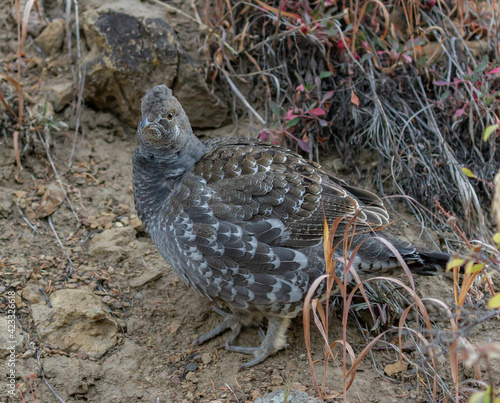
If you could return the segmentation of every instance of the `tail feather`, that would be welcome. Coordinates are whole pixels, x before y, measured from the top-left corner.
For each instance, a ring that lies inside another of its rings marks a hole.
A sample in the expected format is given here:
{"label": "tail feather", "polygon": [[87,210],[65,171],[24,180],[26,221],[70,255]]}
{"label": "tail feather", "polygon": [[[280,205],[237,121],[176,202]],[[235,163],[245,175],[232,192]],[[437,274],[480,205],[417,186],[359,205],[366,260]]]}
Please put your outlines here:
{"label": "tail feather", "polygon": [[414,253],[418,256],[418,262],[409,265],[411,271],[417,274],[422,275],[431,275],[442,274],[446,272],[446,265],[450,259],[450,255],[446,253],[440,252],[430,252],[418,250]]}
{"label": "tail feather", "polygon": [[[380,232],[373,234],[367,233],[356,236],[353,241],[353,247],[360,245],[356,262],[359,268],[367,274],[376,275],[384,271],[388,271],[397,268],[400,264],[393,250],[397,250],[412,272],[419,275],[437,275],[446,273],[446,264],[450,259],[450,255],[442,252],[427,251],[409,243],[396,238],[389,234]],[[388,248],[386,244],[378,238],[383,238],[391,243],[394,248]]]}

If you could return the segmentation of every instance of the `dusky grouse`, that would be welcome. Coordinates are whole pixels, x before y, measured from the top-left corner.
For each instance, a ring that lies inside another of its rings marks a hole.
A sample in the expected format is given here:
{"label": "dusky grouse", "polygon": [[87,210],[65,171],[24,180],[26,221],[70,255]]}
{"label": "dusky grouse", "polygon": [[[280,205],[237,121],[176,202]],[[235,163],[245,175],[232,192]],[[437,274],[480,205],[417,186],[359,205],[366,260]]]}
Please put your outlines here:
{"label": "dusky grouse", "polygon": [[[439,252],[426,252],[381,230],[373,232],[389,224],[389,216],[381,200],[371,192],[353,187],[323,171],[320,166],[284,148],[254,139],[222,138],[201,141],[194,135],[188,119],[181,105],[166,86],[160,85],[149,90],[142,101],[142,119],[138,128],[139,146],[133,157],[133,181],[136,209],[158,250],[184,282],[211,300],[229,309],[230,313],[215,309],[225,318],[220,325],[194,341],[200,344],[229,329],[233,330],[226,343],[226,349],[255,355],[244,367],[253,366],[284,347],[290,320],[302,311],[304,297],[313,281],[325,272],[323,244],[324,213],[329,223],[342,216],[342,223],[338,228],[338,240],[343,239],[345,225],[354,218],[356,234],[351,238],[348,253],[359,246],[353,265],[361,278],[392,272],[400,266],[393,253],[378,237],[386,238],[395,246],[413,272],[419,274],[434,274],[443,271],[449,255]],[[242,327],[262,318],[269,319],[268,330],[259,347],[242,347],[232,345]],[[336,264],[337,276],[343,277],[344,265]],[[344,251],[342,247],[336,249],[335,258],[343,258]]]}

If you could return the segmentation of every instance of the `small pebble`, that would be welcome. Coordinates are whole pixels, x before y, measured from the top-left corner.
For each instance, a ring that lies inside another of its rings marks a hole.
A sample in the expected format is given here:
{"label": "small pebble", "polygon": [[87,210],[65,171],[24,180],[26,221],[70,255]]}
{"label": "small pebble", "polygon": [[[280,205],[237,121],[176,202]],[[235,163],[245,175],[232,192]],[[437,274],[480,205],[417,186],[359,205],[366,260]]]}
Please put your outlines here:
{"label": "small pebble", "polygon": [[283,385],[283,378],[279,375],[272,375],[271,380],[272,385],[277,386],[279,386]]}
{"label": "small pebble", "polygon": [[201,359],[204,365],[207,365],[211,363],[212,359],[210,354],[209,353],[205,353],[201,355]]}
{"label": "small pebble", "polygon": [[189,363],[186,367],[186,371],[189,372],[193,372],[197,370],[198,368],[198,364],[193,362]]}

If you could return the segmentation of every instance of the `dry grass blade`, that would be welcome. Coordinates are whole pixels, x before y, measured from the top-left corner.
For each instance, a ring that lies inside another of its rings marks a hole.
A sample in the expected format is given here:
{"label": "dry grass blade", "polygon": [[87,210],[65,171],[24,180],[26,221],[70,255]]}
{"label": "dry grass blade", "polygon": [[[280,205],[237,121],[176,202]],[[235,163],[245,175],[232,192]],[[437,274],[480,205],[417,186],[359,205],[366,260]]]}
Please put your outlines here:
{"label": "dry grass blade", "polygon": [[[422,32],[422,33],[419,38],[423,38],[427,36],[429,32],[438,31],[442,33],[442,37],[439,43],[439,47],[437,46],[433,53],[431,55],[428,59],[426,65],[427,69],[429,67],[438,54],[440,50],[440,46],[444,45],[445,39],[445,34],[444,29],[438,26],[432,26],[427,28]],[[416,53],[416,49],[414,46],[414,50]]]}
{"label": "dry grass blade", "polygon": [[40,132],[37,132],[40,141],[44,147],[46,154],[48,160],[50,164],[55,176],[57,181],[63,192],[66,200],[70,208],[78,223],[81,221],[76,212],[71,202],[65,189],[64,185],[56,168],[56,166],[51,156],[50,151],[49,143],[43,136]]}
{"label": "dry grass blade", "polygon": [[50,384],[46,378],[44,374],[43,367],[40,360],[41,350],[42,349],[38,349],[37,352],[36,359],[37,357],[37,362],[40,372],[41,375],[45,383],[49,389],[54,395],[61,403],[65,403],[65,400],[61,398],[61,397],[54,389]]}
{"label": "dry grass blade", "polygon": [[246,99],[244,95],[239,90],[231,79],[228,73],[222,69],[221,70],[225,78],[229,84],[231,88],[235,94],[243,103],[258,120],[263,124],[267,123],[250,104]]}
{"label": "dry grass blade", "polygon": [[21,40],[20,44],[21,52],[24,48],[24,45],[26,40],[27,34],[29,17],[33,6],[36,1],[37,0],[28,0],[25,5],[25,6],[22,19],[22,23]]}
{"label": "dry grass blade", "polygon": [[390,18],[389,13],[385,5],[379,0],[370,0],[365,2],[360,11],[359,16],[355,20],[353,28],[353,35],[352,46],[351,50],[354,54],[355,50],[355,45],[358,31],[363,17],[366,11],[367,6],[371,3],[374,3],[378,5],[382,11],[385,21],[384,27],[384,31],[380,39],[381,41],[385,41],[385,37],[386,38],[389,31],[390,22]]}
{"label": "dry grass blade", "polygon": [[[311,330],[310,326],[311,306],[311,301],[322,281],[329,276],[325,274],[317,278],[310,287],[308,291],[304,300],[303,321],[304,335],[308,358],[310,370],[317,393],[321,396],[322,392],[320,389],[315,375],[311,351]],[[339,286],[343,285],[342,284],[339,278]]]}
{"label": "dry grass blade", "polygon": [[494,181],[495,187],[495,191],[493,200],[492,205],[492,211],[493,213],[496,217],[497,233],[500,233],[500,170],[499,170],[495,177]]}
{"label": "dry grass blade", "polygon": [[376,237],[377,240],[384,244],[391,251],[398,261],[405,273],[410,283],[413,292],[415,293],[416,291],[415,281],[414,280],[413,275],[410,270],[407,264],[404,260],[401,255],[393,245],[387,240],[381,237]]}
{"label": "dry grass blade", "polygon": [[5,107],[13,116],[17,118],[17,116],[13,110],[10,107],[7,103],[0,89],[0,100]]}

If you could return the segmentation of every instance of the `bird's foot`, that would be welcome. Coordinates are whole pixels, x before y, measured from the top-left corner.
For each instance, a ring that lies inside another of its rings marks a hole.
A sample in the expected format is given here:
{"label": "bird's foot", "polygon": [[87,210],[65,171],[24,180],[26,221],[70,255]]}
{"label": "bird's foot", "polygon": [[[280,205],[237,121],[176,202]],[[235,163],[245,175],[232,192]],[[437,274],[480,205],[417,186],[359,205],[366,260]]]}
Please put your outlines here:
{"label": "bird's foot", "polygon": [[242,321],[240,316],[236,314],[227,313],[219,308],[213,306],[212,310],[217,313],[223,316],[224,320],[217,326],[213,329],[207,333],[195,339],[192,344],[193,345],[199,344],[200,345],[220,334],[228,329],[233,330],[228,338],[227,343],[231,344],[235,341],[241,331],[242,325]]}
{"label": "bird's foot", "polygon": [[281,349],[288,346],[285,342],[286,338],[286,331],[289,325],[290,321],[288,318],[283,318],[271,317],[269,320],[269,326],[266,334],[259,328],[259,336],[261,339],[261,343],[260,347],[254,347],[232,346],[229,339],[226,344],[226,349],[229,351],[254,355],[254,359],[244,364],[240,368],[240,370],[249,368],[264,361],[268,357],[272,355]]}
{"label": "bird's foot", "polygon": [[253,347],[235,346],[233,344],[241,331],[242,327],[250,323],[249,318],[237,313],[228,313],[214,306],[213,311],[223,316],[224,320],[217,326],[209,332],[195,339],[192,344],[202,344],[229,329],[233,330],[225,343],[225,348],[229,351],[253,355],[254,359],[242,365],[239,370],[246,369],[262,362],[268,357],[272,355],[281,349],[288,346],[285,342],[287,329],[290,323],[290,319],[281,317],[269,317],[269,325],[266,333],[260,328],[258,332],[261,342],[260,347]]}

